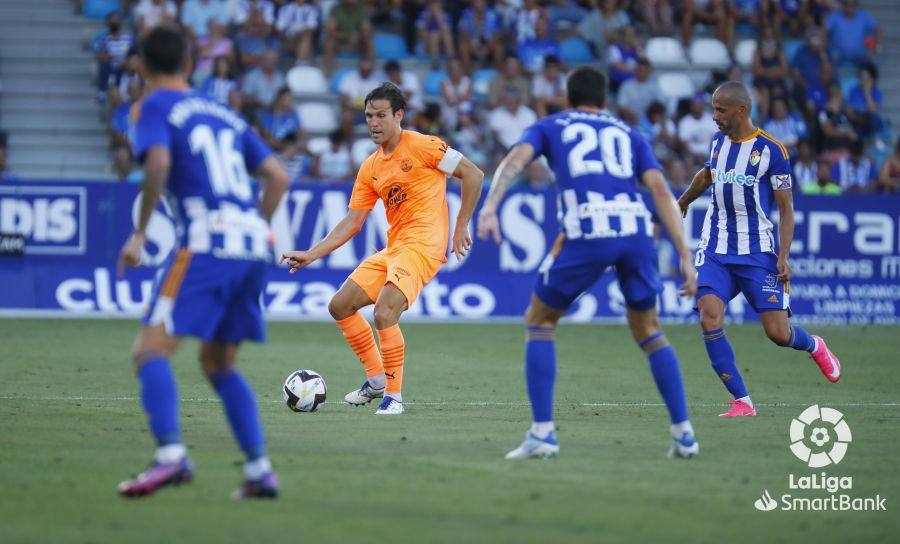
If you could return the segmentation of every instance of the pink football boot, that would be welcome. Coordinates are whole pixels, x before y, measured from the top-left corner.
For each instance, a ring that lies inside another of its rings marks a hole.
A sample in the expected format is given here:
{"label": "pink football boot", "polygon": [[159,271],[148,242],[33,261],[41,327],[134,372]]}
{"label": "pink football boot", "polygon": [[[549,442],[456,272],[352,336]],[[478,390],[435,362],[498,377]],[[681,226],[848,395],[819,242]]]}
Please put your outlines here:
{"label": "pink football boot", "polygon": [[812,335],[817,344],[816,349],[809,355],[816,363],[821,371],[830,382],[834,383],[840,380],[842,373],[842,368],[839,360],[828,348],[825,342],[821,337]]}
{"label": "pink football boot", "polygon": [[736,400],[729,400],[728,402],[732,407],[726,412],[718,415],[721,417],[733,417],[756,416],[757,412],[755,408],[752,407],[744,401]]}

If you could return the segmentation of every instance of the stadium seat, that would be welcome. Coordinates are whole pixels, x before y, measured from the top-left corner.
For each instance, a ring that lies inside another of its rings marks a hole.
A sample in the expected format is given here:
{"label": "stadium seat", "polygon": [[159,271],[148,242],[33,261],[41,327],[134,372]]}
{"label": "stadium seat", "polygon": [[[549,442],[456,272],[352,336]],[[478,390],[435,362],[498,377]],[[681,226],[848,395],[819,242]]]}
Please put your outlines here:
{"label": "stadium seat", "polygon": [[337,94],[340,92],[339,89],[342,78],[347,74],[355,70],[355,68],[349,67],[345,67],[336,69],[329,81],[329,90],[333,93]]}
{"label": "stadium seat", "polygon": [[377,33],[373,35],[373,40],[376,58],[383,60],[401,60],[408,57],[408,53],[405,40],[400,35],[388,33]]}
{"label": "stadium seat", "polygon": [[563,40],[560,44],[560,57],[564,62],[571,63],[586,63],[593,60],[593,56],[587,42],[580,37],[574,36]]}
{"label": "stadium seat", "polygon": [[328,83],[322,71],[318,67],[312,66],[295,66],[286,73],[286,82],[293,95],[298,96],[305,94],[318,94],[327,93],[329,89]]}
{"label": "stadium seat", "polygon": [[440,84],[442,80],[446,79],[448,73],[444,70],[439,70],[435,71],[429,72],[425,79],[424,88],[424,94],[429,95],[440,95]]}
{"label": "stadium seat", "polygon": [[334,110],[329,104],[317,102],[301,103],[297,108],[297,112],[301,120],[302,126],[307,132],[316,133],[328,133],[334,130],[338,127],[338,120]]}
{"label": "stadium seat", "polygon": [[751,67],[757,44],[756,40],[750,39],[744,39],[737,43],[735,50],[735,59],[740,66],[745,69],[749,69]]}
{"label": "stadium seat", "polygon": [[89,19],[100,20],[104,19],[109,14],[120,10],[119,2],[116,0],[86,0],[84,4],[83,15]]}
{"label": "stadium seat", "polygon": [[804,43],[800,40],[788,40],[783,43],[783,50],[786,56],[788,63],[790,64],[795,56],[797,52]]}
{"label": "stadium seat", "polygon": [[658,84],[663,96],[667,102],[673,102],[679,99],[691,96],[695,90],[694,85],[690,77],[683,73],[674,72],[660,74],[658,78]]}
{"label": "stadium seat", "polygon": [[721,69],[727,67],[732,63],[727,49],[722,42],[714,38],[697,38],[691,44],[689,50],[689,56],[692,64],[699,67]]}
{"label": "stadium seat", "polygon": [[353,164],[357,167],[376,150],[377,146],[370,138],[360,138],[354,142],[351,148],[351,157]]}
{"label": "stadium seat", "polygon": [[859,83],[859,78],[855,76],[848,77],[844,77],[840,78],[840,82],[845,102],[849,97],[850,93]]}
{"label": "stadium seat", "polygon": [[473,86],[473,96],[478,99],[482,99],[486,98],[489,92],[490,84],[491,80],[496,76],[497,71],[493,69],[482,69],[475,72],[472,78]]}
{"label": "stadium seat", "polygon": [[683,48],[681,44],[677,39],[669,37],[653,37],[648,40],[645,49],[646,56],[653,66],[684,67],[687,63],[687,59]]}
{"label": "stadium seat", "polygon": [[310,154],[314,156],[318,156],[328,150],[331,145],[330,138],[323,136],[311,138],[308,142],[307,147]]}

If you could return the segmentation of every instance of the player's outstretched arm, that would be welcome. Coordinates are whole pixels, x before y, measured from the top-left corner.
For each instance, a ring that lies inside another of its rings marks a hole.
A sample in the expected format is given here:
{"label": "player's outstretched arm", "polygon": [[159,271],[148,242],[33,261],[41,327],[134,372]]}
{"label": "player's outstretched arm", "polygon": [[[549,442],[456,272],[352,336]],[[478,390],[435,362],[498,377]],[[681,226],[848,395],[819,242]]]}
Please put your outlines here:
{"label": "player's outstretched arm", "polygon": [[307,266],[316,260],[327,255],[344,244],[359,232],[367,217],[369,210],[350,209],[347,214],[324,239],[308,250],[304,251],[289,251],[281,255],[279,264],[288,263],[290,267],[290,273],[294,273],[298,270]]}
{"label": "player's outstretched arm", "polygon": [[477,234],[480,239],[485,240],[490,235],[498,245],[501,237],[497,211],[500,202],[510,186],[518,177],[524,169],[534,159],[534,149],[532,145],[527,143],[522,143],[512,148],[500,163],[494,174],[488,194],[478,216]]}
{"label": "player's outstretched arm", "polygon": [[262,194],[260,200],[260,209],[266,221],[269,222],[280,202],[289,185],[289,176],[287,171],[280,161],[273,155],[269,155],[259,166],[255,174],[262,182]]}
{"label": "player's outstretched arm", "polygon": [[169,149],[164,146],[153,146],[146,152],[145,161],[145,172],[142,184],[142,194],[141,207],[137,226],[121,250],[117,267],[118,273],[121,277],[125,267],[135,267],[140,264],[142,252],[145,241],[145,233],[151,217],[158,203],[167,181],[171,167],[171,155]]}
{"label": "player's outstretched arm", "polygon": [[689,206],[696,198],[705,193],[708,188],[712,185],[712,178],[708,168],[701,168],[695,175],[688,189],[682,194],[678,200],[678,206],[683,217],[686,217]]}
{"label": "player's outstretched arm", "polygon": [[794,222],[792,192],[790,188],[774,191],[774,198],[779,211],[779,251],[777,261],[778,278],[784,283],[788,282],[791,276],[792,270],[788,261],[788,257],[793,238],[794,230]]}
{"label": "player's outstretched arm", "polygon": [[642,181],[649,189],[658,215],[673,243],[679,255],[680,263],[680,269],[685,281],[681,288],[681,294],[685,296],[693,296],[696,292],[697,273],[693,263],[692,256],[686,242],[682,223],[674,197],[660,170],[654,168],[646,171],[642,176]]}
{"label": "player's outstretched arm", "polygon": [[461,194],[462,200],[453,234],[452,251],[458,261],[465,257],[472,245],[472,241],[468,228],[481,194],[484,174],[478,167],[463,156],[452,175],[462,180]]}

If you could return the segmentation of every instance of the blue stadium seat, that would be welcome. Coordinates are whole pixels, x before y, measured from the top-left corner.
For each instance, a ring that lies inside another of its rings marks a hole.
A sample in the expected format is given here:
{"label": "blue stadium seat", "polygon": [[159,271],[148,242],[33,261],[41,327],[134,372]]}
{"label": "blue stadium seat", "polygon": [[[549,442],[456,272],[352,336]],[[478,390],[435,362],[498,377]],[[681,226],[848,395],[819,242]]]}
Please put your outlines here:
{"label": "blue stadium seat", "polygon": [[788,63],[791,63],[796,54],[799,49],[804,43],[800,40],[788,40],[784,42],[783,47],[784,52],[787,58]]}
{"label": "blue stadium seat", "polygon": [[473,96],[478,99],[483,99],[487,97],[489,90],[491,80],[496,76],[497,71],[493,69],[482,69],[475,72],[472,77],[473,89]]}
{"label": "blue stadium seat", "polygon": [[329,90],[334,93],[339,93],[339,89],[340,83],[342,79],[346,74],[355,70],[355,68],[347,67],[339,68],[334,72],[329,81]]}
{"label": "blue stadium seat", "polygon": [[405,41],[400,35],[388,33],[377,33],[373,35],[373,40],[376,58],[383,60],[400,60],[408,57],[408,53]]}
{"label": "blue stadium seat", "polygon": [[102,20],[110,13],[119,11],[120,7],[117,0],[86,0],[84,4],[84,9],[83,13],[86,18],[93,19]]}
{"label": "blue stadium seat", "polygon": [[429,73],[426,77],[424,85],[424,93],[427,95],[440,95],[440,84],[447,76],[447,72],[444,70],[437,70]]}
{"label": "blue stadium seat", "polygon": [[593,58],[590,48],[587,42],[581,38],[574,36],[563,40],[560,45],[560,56],[563,61],[569,63],[583,63],[590,62]]}
{"label": "blue stadium seat", "polygon": [[841,88],[844,95],[845,102],[849,97],[850,93],[859,83],[859,78],[855,76],[851,76],[849,77],[842,77],[840,80]]}

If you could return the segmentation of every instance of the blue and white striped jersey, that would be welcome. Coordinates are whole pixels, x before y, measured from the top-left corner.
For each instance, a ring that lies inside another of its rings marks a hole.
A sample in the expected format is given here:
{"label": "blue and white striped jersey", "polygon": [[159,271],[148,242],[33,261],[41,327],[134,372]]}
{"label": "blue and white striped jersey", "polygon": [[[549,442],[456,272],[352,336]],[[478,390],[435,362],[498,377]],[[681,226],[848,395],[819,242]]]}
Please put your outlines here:
{"label": "blue and white striped jersey", "polygon": [[699,248],[709,252],[731,255],[745,255],[757,253],[774,253],[776,249],[772,222],[768,216],[773,203],[775,190],[790,190],[792,183],[789,155],[785,147],[765,131],[757,129],[751,136],[741,140],[733,140],[718,132],[711,141],[710,154],[706,166],[710,171],[712,179],[712,200],[704,220]]}

